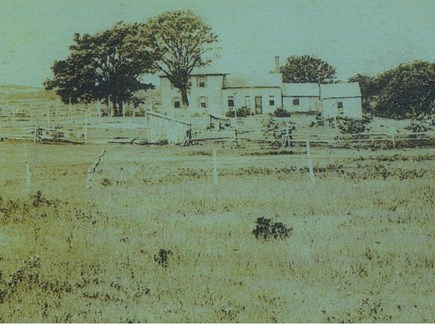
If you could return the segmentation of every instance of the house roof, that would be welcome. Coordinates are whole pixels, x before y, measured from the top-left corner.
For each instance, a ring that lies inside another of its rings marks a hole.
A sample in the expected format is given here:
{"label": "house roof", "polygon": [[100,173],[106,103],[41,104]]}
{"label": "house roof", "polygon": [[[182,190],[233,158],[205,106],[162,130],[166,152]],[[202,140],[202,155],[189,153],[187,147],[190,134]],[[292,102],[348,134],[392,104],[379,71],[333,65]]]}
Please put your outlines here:
{"label": "house roof", "polygon": [[[219,75],[226,75],[230,73],[224,73],[219,71],[215,71],[207,68],[194,68],[191,73],[190,75],[193,76],[199,76],[204,75],[202,76]],[[162,73],[159,73],[158,76],[162,78],[167,77],[166,74]]]}
{"label": "house roof", "polygon": [[317,83],[283,83],[282,86],[282,94],[283,96],[292,97],[318,97],[319,95],[319,87]]}
{"label": "house roof", "polygon": [[281,87],[282,81],[282,75],[279,73],[251,73],[249,74],[230,74],[225,76],[224,81],[224,88],[253,88],[276,87]]}
{"label": "house roof", "polygon": [[361,91],[358,82],[354,82],[350,83],[343,83],[325,84],[321,84],[321,89],[320,94],[321,100],[325,99],[336,98],[344,98],[357,97],[361,97]]}

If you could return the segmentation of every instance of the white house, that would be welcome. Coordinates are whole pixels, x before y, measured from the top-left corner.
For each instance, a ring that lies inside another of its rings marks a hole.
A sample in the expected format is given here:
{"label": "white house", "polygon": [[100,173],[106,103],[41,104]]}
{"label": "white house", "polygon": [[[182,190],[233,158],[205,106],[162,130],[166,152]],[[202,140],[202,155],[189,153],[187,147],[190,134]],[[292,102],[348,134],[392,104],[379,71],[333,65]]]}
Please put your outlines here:
{"label": "white house", "polygon": [[217,115],[222,114],[222,91],[224,80],[226,73],[216,73],[201,71],[201,68],[193,71],[190,77],[191,87],[188,93],[189,107],[183,108],[181,96],[181,91],[173,86],[169,79],[164,75],[160,75],[161,101],[161,111],[169,116],[180,117],[186,117],[198,115],[207,115],[212,114]]}
{"label": "white house", "polygon": [[320,87],[320,98],[322,109],[322,115],[327,118],[335,117],[341,115],[352,118],[358,119],[362,119],[362,105],[361,92],[359,83],[356,82],[352,83],[345,83],[323,84]]}
{"label": "white house", "polygon": [[234,74],[224,73],[215,73],[200,69],[196,69],[190,76],[191,87],[188,93],[189,107],[183,108],[180,90],[174,87],[165,75],[160,75],[161,99],[161,112],[173,117],[187,118],[206,115],[223,116],[226,112],[243,107],[248,107],[252,115],[272,113],[277,109],[281,107],[292,113],[320,113],[327,118],[331,118],[340,115],[358,119],[362,118],[361,90],[358,83],[339,83],[327,84],[307,83],[282,83],[282,74],[275,71],[268,73]]}
{"label": "white house", "polygon": [[301,112],[305,113],[310,112],[321,112],[321,107],[319,93],[320,91],[319,84],[315,83],[282,83],[282,94],[283,108],[289,112]]}
{"label": "white house", "polygon": [[282,107],[281,93],[282,75],[279,73],[264,73],[262,74],[252,73],[250,74],[245,74],[225,75],[222,92],[223,96],[223,112],[231,111],[242,107],[246,107],[250,109],[252,115],[257,114],[263,114],[272,112],[278,107]]}

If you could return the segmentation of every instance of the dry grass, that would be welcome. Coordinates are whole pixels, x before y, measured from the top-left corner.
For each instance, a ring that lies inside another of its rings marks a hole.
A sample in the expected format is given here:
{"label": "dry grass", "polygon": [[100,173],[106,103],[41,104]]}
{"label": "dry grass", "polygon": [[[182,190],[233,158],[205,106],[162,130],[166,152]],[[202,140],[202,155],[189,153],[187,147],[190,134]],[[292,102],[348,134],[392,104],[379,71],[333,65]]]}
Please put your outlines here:
{"label": "dry grass", "polygon": [[[219,184],[214,187],[211,172],[211,148],[202,146],[189,148],[155,148],[135,146],[101,146],[27,145],[32,175],[31,193],[25,194],[25,169],[22,144],[0,143],[0,165],[5,172],[0,173],[0,321],[48,322],[61,321],[148,321],[159,322],[200,321],[204,322],[375,321],[414,322],[434,321],[434,217],[433,152],[427,149],[378,152],[314,149],[313,153],[317,183],[311,187],[305,168],[306,162],[304,155],[249,155],[239,150],[218,150]],[[258,217],[271,218],[293,228],[292,236],[283,240],[258,241],[251,232]],[[86,171],[103,147],[107,151],[95,173],[90,191],[86,190]],[[154,260],[161,248],[169,252],[166,268]]]}

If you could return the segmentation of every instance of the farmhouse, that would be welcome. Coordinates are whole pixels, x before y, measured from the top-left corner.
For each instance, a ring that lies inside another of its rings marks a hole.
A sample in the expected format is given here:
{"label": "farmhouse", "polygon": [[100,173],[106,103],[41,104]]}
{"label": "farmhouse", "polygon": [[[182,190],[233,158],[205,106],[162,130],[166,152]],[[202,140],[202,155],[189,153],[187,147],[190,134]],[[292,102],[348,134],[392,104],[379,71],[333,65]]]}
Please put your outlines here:
{"label": "farmhouse", "polygon": [[188,94],[189,104],[187,112],[183,107],[181,97],[181,91],[173,86],[169,79],[164,75],[160,75],[161,101],[162,112],[170,116],[177,117],[188,117],[204,115],[223,115],[222,98],[222,91],[225,77],[228,73],[216,73],[199,69],[193,71],[190,77],[191,88]]}
{"label": "farmhouse", "polygon": [[272,113],[278,108],[282,108],[291,113],[320,113],[327,118],[332,118],[341,115],[353,118],[362,118],[361,93],[358,83],[340,83],[328,84],[306,83],[282,83],[282,74],[275,71],[267,73],[235,74],[215,72],[197,69],[190,76],[191,87],[188,94],[189,104],[188,108],[183,108],[180,90],[174,87],[165,75],[160,75],[161,99],[162,113],[177,118],[185,118],[208,115],[223,116],[228,112],[244,107],[249,109],[251,115],[258,115]]}

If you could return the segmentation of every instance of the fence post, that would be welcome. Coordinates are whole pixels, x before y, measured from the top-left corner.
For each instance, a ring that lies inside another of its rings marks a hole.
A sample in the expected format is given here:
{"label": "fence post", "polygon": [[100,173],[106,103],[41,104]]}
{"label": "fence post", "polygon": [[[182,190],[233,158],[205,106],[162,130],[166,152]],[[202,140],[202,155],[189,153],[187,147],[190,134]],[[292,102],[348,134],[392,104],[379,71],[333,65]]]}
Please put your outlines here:
{"label": "fence post", "polygon": [[235,129],[235,148],[239,147],[238,146],[238,131],[239,130]]}
{"label": "fence post", "polygon": [[28,157],[26,145],[24,145],[25,164],[26,166],[26,194],[28,194],[29,193],[31,181],[30,170],[28,159]]}
{"label": "fence post", "polygon": [[91,184],[93,176],[97,167],[98,166],[103,155],[104,155],[106,151],[107,150],[103,149],[95,161],[92,167],[88,168],[87,187],[87,189],[90,189]]}
{"label": "fence post", "polygon": [[68,110],[69,119],[70,123],[72,122],[72,118],[71,105],[71,97],[69,97]]}
{"label": "fence post", "polygon": [[395,149],[396,148],[395,141],[395,135],[396,131],[395,128],[390,128],[391,135],[393,148]]}
{"label": "fence post", "polygon": [[150,137],[151,133],[150,126],[150,118],[148,112],[147,108],[146,110],[145,108],[145,112],[147,123],[147,142],[150,143]]}
{"label": "fence post", "polygon": [[88,144],[88,110],[86,106],[85,109],[85,123],[84,138],[85,144]]}
{"label": "fence post", "polygon": [[213,176],[214,184],[216,185],[218,184],[218,180],[217,165],[217,158],[216,151],[217,150],[213,149]]}
{"label": "fence post", "polygon": [[311,156],[310,145],[309,140],[306,140],[307,159],[308,168],[309,172],[309,175],[311,179],[313,186],[315,183],[315,178],[313,170],[313,165]]}
{"label": "fence post", "polygon": [[13,106],[12,113],[13,130],[13,134],[15,138],[16,119],[16,108],[17,107]]}

